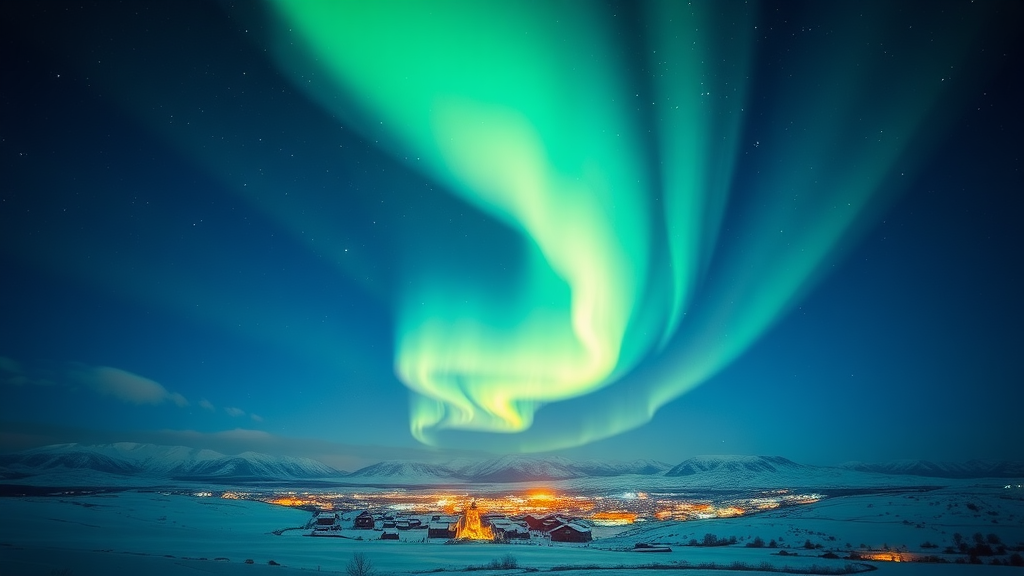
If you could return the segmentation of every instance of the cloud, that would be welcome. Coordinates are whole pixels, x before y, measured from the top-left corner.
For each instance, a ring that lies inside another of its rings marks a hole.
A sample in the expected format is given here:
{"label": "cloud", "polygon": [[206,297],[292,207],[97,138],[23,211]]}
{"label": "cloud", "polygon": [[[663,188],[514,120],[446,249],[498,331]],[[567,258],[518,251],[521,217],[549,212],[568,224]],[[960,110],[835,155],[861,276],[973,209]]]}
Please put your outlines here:
{"label": "cloud", "polygon": [[214,405],[206,399],[204,398],[198,402],[198,405],[204,409],[211,411],[214,411],[215,409]]}
{"label": "cloud", "polygon": [[48,377],[48,371],[38,374],[30,374],[20,363],[13,359],[5,356],[0,356],[0,383],[15,386],[52,386],[56,383]]}
{"label": "cloud", "polygon": [[8,357],[0,356],[0,372],[3,372],[17,374],[21,374],[22,370],[20,364],[14,360]]}
{"label": "cloud", "polygon": [[456,457],[477,458],[494,457],[491,453],[468,450],[439,450],[417,446],[406,447],[371,445],[351,445],[323,439],[279,436],[260,430],[238,428],[213,432],[203,432],[185,429],[139,430],[119,430],[80,428],[37,422],[0,421],[0,453],[62,443],[105,444],[120,442],[134,442],[208,449],[229,455],[250,451],[275,455],[283,455],[313,458],[338,469],[351,471],[383,460],[417,460],[431,462],[442,462]]}
{"label": "cloud", "polygon": [[6,379],[6,383],[17,386],[22,386],[32,384],[33,382],[31,379],[23,375],[19,374]]}
{"label": "cloud", "polygon": [[79,378],[94,390],[102,395],[111,396],[123,402],[140,405],[156,405],[168,401],[180,407],[186,407],[189,403],[185,397],[178,393],[170,392],[160,384],[152,380],[127,371],[112,367],[101,366],[90,368],[78,372]]}
{"label": "cloud", "polygon": [[225,407],[225,412],[231,416],[236,417],[244,416],[246,412],[236,407]]}
{"label": "cloud", "polygon": [[256,414],[250,414],[251,419],[256,422],[263,422],[264,420],[262,417]]}

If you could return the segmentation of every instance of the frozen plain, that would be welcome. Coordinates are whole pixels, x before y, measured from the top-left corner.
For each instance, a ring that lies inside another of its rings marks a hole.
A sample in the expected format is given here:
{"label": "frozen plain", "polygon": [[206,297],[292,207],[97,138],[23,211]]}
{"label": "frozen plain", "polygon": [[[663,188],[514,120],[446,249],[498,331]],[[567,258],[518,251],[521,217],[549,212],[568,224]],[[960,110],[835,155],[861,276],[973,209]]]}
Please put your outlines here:
{"label": "frozen plain", "polygon": [[[583,545],[544,545],[448,544],[306,537],[303,530],[276,531],[303,526],[311,516],[308,512],[258,502],[131,491],[88,496],[0,498],[0,575],[181,574],[307,574],[317,571],[343,573],[354,551],[368,555],[379,574],[411,574],[432,571],[459,572],[511,554],[518,560],[519,569],[486,571],[482,574],[513,574],[573,566],[581,568],[555,573],[599,573],[605,576],[630,573],[729,574],[752,573],[696,569],[641,571],[644,564],[687,562],[691,567],[710,561],[722,566],[739,561],[755,567],[767,561],[774,567],[843,566],[852,562],[817,557],[829,548],[842,555],[864,543],[870,548],[890,547],[928,553],[919,546],[927,541],[946,547],[954,534],[995,533],[1009,546],[1024,542],[1024,489],[1004,487],[1005,481],[951,481],[947,487],[926,492],[835,497],[812,504],[734,518],[679,522],[654,522]],[[955,575],[1016,573],[1018,569],[978,565],[866,562],[887,574]],[[739,545],[712,548],[681,546],[691,539],[699,540],[707,533],[742,539]],[[779,557],[773,549],[743,547],[754,536],[782,541],[800,556]],[[673,545],[672,553],[651,555],[622,551],[637,542],[661,542]],[[824,545],[820,550],[803,550],[801,546],[807,540]]]}

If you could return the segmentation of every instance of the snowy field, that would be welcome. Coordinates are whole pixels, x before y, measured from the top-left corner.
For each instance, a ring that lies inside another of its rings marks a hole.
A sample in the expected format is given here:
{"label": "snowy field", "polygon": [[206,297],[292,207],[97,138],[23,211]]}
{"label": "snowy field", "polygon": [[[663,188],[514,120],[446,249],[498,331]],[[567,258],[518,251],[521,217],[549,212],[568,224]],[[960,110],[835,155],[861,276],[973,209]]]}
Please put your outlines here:
{"label": "snowy field", "polygon": [[[512,555],[519,565],[516,569],[472,571],[484,574],[516,574],[531,571],[580,574],[598,571],[605,576],[638,572],[645,564],[689,563],[686,569],[654,571],[650,574],[751,574],[747,572],[696,569],[700,563],[770,565],[775,569],[826,566],[838,570],[852,561],[819,557],[829,549],[844,555],[862,545],[875,550],[885,545],[907,551],[936,553],[953,543],[953,534],[994,533],[1010,547],[1024,541],[1024,489],[979,484],[917,493],[833,498],[814,504],[744,517],[701,521],[652,523],[583,545],[564,544],[520,545],[476,544],[448,545],[437,542],[390,541],[308,537],[306,530],[284,530],[304,526],[311,517],[308,512],[258,502],[134,492],[87,496],[0,498],[0,575],[210,574],[307,574],[317,570],[344,574],[353,553],[365,553],[380,574],[395,574],[463,572]],[[1017,573],[1019,569],[990,566],[877,562],[861,562],[888,574],[968,575]],[[737,537],[736,545],[717,547],[686,547],[690,539],[702,540],[708,532],[722,538]],[[671,553],[644,554],[628,551],[637,542],[671,543]],[[778,549],[745,547],[755,536],[770,541],[799,556],[778,556]],[[811,550],[802,547],[808,539],[823,548]],[[925,541],[939,546],[938,550],[921,548]]]}

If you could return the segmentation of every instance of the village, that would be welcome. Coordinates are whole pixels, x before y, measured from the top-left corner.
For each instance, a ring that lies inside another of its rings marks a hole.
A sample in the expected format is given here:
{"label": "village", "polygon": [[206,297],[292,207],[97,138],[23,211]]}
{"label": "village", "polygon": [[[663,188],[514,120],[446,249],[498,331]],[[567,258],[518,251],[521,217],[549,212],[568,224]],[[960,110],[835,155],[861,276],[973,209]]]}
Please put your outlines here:
{"label": "village", "polygon": [[473,499],[459,515],[439,513],[433,514],[398,513],[387,510],[374,513],[369,510],[337,511],[315,511],[308,525],[310,537],[336,537],[363,540],[373,539],[444,543],[477,542],[548,544],[552,543],[585,544],[593,540],[592,523],[580,518],[572,518],[554,514],[540,516],[531,514],[510,517],[502,513],[486,513]]}

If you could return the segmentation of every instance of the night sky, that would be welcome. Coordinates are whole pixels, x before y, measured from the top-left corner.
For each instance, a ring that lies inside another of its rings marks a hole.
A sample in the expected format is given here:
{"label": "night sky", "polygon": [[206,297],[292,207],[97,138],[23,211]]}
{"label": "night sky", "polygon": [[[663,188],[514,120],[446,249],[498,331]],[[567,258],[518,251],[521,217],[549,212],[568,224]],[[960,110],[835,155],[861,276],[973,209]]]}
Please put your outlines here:
{"label": "night sky", "polygon": [[24,2],[4,5],[0,29],[0,451],[63,442],[134,441],[317,457],[346,470],[387,458],[441,459],[454,455],[549,453],[588,458],[681,460],[696,454],[778,454],[809,464],[917,458],[948,461],[1024,458],[1024,233],[1022,4],[1018,2],[447,2]]}

